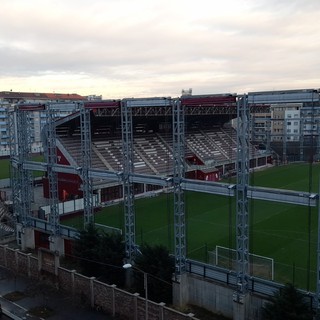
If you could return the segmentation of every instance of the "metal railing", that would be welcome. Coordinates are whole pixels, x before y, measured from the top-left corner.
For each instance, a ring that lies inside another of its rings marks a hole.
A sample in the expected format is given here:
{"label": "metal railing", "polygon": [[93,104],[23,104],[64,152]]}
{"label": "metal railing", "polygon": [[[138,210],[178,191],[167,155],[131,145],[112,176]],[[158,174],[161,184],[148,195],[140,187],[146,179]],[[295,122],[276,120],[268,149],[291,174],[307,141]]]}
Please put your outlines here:
{"label": "metal railing", "polygon": [[[215,266],[197,261],[188,259],[186,262],[186,271],[192,274],[200,276],[206,279],[214,280],[227,285],[236,290],[237,284],[237,274],[234,270],[229,270]],[[273,296],[275,292],[284,287],[284,285],[276,282],[263,279],[255,277],[250,277],[248,282],[249,288],[249,292],[269,296]],[[316,293],[310,292],[298,289],[304,295],[305,299],[310,301],[310,305],[314,308],[316,307]]]}

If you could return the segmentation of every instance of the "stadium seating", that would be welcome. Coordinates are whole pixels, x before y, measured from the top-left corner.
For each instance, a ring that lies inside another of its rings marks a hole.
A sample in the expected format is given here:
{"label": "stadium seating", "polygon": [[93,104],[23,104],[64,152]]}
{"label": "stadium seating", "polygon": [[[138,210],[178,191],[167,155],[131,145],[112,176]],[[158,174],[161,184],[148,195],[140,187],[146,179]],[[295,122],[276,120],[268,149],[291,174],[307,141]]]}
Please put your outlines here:
{"label": "stadium seating", "polygon": [[[194,155],[200,159],[205,165],[218,165],[230,162],[235,161],[237,154],[237,144],[236,131],[230,127],[224,128],[216,126],[208,128],[193,128],[186,132],[185,137],[185,155]],[[161,133],[134,133],[134,172],[144,174],[168,174],[172,173],[173,163],[173,138],[171,133]],[[115,136],[100,134],[96,134],[92,136],[91,164],[95,168],[117,171],[121,171],[123,167],[122,163],[123,159],[122,143],[121,136]],[[71,156],[77,163],[81,164],[81,139],[76,128],[73,136],[68,135],[70,131],[65,126],[56,131],[59,139]],[[250,148],[251,155],[255,155],[256,151],[252,145]]]}

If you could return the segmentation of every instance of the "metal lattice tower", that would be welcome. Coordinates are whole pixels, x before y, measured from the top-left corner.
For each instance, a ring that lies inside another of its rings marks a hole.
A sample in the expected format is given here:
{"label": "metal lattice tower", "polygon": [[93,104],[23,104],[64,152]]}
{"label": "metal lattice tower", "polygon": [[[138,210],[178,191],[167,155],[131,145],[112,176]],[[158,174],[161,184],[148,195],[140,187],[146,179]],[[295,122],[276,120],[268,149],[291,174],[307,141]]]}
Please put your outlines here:
{"label": "metal lattice tower", "polygon": [[303,133],[304,127],[304,117],[300,110],[300,132],[299,137],[300,157],[300,161],[303,161],[304,157],[304,137]]}
{"label": "metal lattice tower", "polygon": [[57,172],[54,171],[53,168],[57,163],[56,135],[55,120],[55,112],[54,108],[50,108],[50,103],[46,107],[46,120],[47,122],[45,127],[46,141],[45,140],[46,145],[44,149],[47,161],[47,170],[49,186],[49,203],[50,207],[49,222],[53,235],[58,235],[60,232],[59,206],[58,203],[58,191]]}
{"label": "metal lattice tower", "polygon": [[316,160],[319,161],[320,159],[320,113],[318,110],[318,118],[316,122],[317,130],[317,134],[318,136],[316,150],[317,150],[316,153]]}
{"label": "metal lattice tower", "polygon": [[25,109],[18,106],[16,114],[17,122],[17,129],[18,151],[17,156],[18,162],[18,166],[19,196],[18,203],[19,201],[18,209],[19,207],[18,216],[19,216],[18,220],[23,226],[27,226],[29,223],[29,218],[31,215],[31,199],[33,199],[33,193],[32,172],[23,168],[24,162],[30,159],[31,147],[32,142],[31,139],[32,134],[31,129],[30,113]]}
{"label": "metal lattice tower", "polygon": [[91,167],[91,132],[90,113],[90,109],[83,104],[80,110],[80,116],[81,138],[81,158],[82,162],[81,173],[83,193],[84,209],[84,227],[93,222],[93,203],[92,198],[93,196],[92,179],[89,175],[89,170]]}
{"label": "metal lattice tower", "polygon": [[175,248],[175,272],[176,276],[183,274],[186,269],[186,241],[185,218],[185,210],[184,193],[181,184],[182,179],[185,175],[185,149],[184,151],[185,143],[185,131],[184,110],[180,100],[175,100],[173,104],[173,148],[174,170],[173,182],[174,194],[174,226]]}
{"label": "metal lattice tower", "polygon": [[283,150],[282,161],[283,163],[287,163],[287,121],[286,117],[284,117],[283,128]]}
{"label": "metal lattice tower", "polygon": [[129,262],[133,260],[135,253],[135,222],[134,199],[134,195],[133,184],[130,180],[130,174],[134,172],[134,164],[133,141],[133,132],[132,113],[132,109],[129,104],[129,101],[122,101],[121,104],[122,143],[123,157],[123,191],[124,205],[125,227],[125,243],[126,257]]}
{"label": "metal lattice tower", "polygon": [[249,109],[246,94],[238,99],[237,117],[238,121],[237,148],[237,212],[236,221],[237,269],[237,294],[246,294],[248,290],[249,260],[249,214],[248,199],[247,195],[249,182],[249,118]]}
{"label": "metal lattice tower", "polygon": [[270,118],[267,122],[267,126],[266,139],[267,140],[266,143],[266,148],[268,152],[271,152],[271,120]]}
{"label": "metal lattice tower", "polygon": [[13,210],[15,219],[17,219],[17,215],[20,211],[19,194],[20,196],[19,185],[19,181],[18,158],[18,143],[17,139],[16,116],[16,107],[8,107],[7,110],[8,125],[9,139],[10,157],[11,165],[10,169],[11,183],[12,192]]}

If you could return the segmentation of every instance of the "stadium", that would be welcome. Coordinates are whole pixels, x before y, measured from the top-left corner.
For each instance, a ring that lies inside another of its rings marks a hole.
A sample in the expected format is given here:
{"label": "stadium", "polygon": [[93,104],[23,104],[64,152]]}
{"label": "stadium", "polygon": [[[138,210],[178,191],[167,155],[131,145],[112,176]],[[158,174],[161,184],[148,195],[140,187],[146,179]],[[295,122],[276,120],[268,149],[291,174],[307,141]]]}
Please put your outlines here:
{"label": "stadium", "polygon": [[[287,138],[279,145],[264,141],[268,148],[262,148],[251,138],[250,119],[266,113],[272,104],[291,103],[305,103],[315,108],[319,107],[319,93],[315,90],[250,93],[246,95],[228,94],[196,95],[183,95],[178,98],[157,98],[110,100],[95,102],[81,102],[68,116],[56,118],[57,104],[18,104],[10,111],[12,136],[11,153],[13,197],[13,207],[17,217],[17,239],[22,248],[46,248],[64,255],[70,252],[73,238],[77,231],[93,221],[107,229],[124,233],[128,262],[133,259],[137,246],[144,242],[165,244],[176,258],[176,281],[177,303],[198,302],[195,291],[200,286],[208,286],[189,279],[196,276],[213,283],[215,293],[221,286],[227,288],[222,306],[215,302],[215,311],[230,314],[226,305],[238,304],[230,312],[244,314],[248,293],[268,296],[283,283],[291,281],[307,292],[317,292],[309,296],[312,304],[317,308],[319,288],[317,283],[318,257],[317,253],[318,233],[317,221],[318,191],[318,164],[314,161],[318,154],[318,120],[316,132],[292,144]],[[45,160],[41,162],[32,161],[27,123],[31,110],[45,115],[46,121],[42,134]],[[43,194],[50,204],[35,210],[31,203],[32,179],[30,174],[33,170],[43,172]],[[303,161],[288,166],[288,155]],[[263,304],[263,299],[252,298],[256,309]],[[181,294],[188,287],[188,298]],[[212,306],[202,303],[209,311]]]}

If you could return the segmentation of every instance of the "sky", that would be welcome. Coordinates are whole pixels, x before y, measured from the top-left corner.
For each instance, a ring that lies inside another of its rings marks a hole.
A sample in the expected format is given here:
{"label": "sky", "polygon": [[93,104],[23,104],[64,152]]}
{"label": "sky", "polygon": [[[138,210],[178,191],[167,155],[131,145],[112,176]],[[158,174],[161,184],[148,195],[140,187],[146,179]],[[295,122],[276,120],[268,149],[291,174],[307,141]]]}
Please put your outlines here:
{"label": "sky", "polygon": [[311,88],[320,88],[320,0],[314,0],[108,0],[2,0],[0,14],[0,91],[76,93],[83,95],[95,94],[102,95],[104,99],[129,97],[180,96],[182,89],[192,88],[193,94],[236,93],[240,94],[253,91]]}

